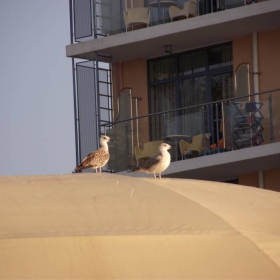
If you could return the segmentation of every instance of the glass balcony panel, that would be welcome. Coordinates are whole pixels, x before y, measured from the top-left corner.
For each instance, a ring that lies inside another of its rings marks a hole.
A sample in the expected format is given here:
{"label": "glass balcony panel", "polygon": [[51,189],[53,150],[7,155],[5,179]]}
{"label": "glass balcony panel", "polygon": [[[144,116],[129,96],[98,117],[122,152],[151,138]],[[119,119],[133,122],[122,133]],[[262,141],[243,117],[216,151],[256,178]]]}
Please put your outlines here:
{"label": "glass balcony panel", "polygon": [[[280,105],[280,91],[276,91],[271,94],[271,100],[268,93],[257,96],[251,96],[251,100],[238,102],[236,99],[214,103],[199,105],[193,108],[189,108],[178,110],[168,113],[161,113],[151,116],[142,117],[135,119],[112,124],[105,129],[106,133],[112,138],[118,140],[110,144],[111,158],[107,169],[119,172],[129,169],[157,153],[157,149],[160,143],[164,141],[174,147],[170,152],[172,161],[210,155],[224,152],[268,144],[280,141],[280,115],[277,109]],[[215,116],[218,107],[223,121],[219,123],[218,130],[213,129],[214,124],[210,115]],[[188,143],[186,150],[182,151],[179,140],[183,140]],[[143,154],[143,150],[149,152]],[[219,135],[215,136],[218,131]]]}
{"label": "glass balcony panel", "polygon": [[245,4],[244,0],[220,0],[220,8],[221,10],[234,8],[238,7],[246,5]]}
{"label": "glass balcony panel", "polygon": [[121,32],[124,26],[123,25],[122,16],[123,18],[123,1],[119,0],[113,0],[115,1],[107,0],[102,0],[96,4],[96,10],[99,10],[100,20],[100,24],[101,24],[100,28],[102,32],[102,34],[107,35],[111,35],[116,34]]}
{"label": "glass balcony panel", "polygon": [[151,22],[150,26],[170,22],[169,9],[169,7],[174,6],[183,6],[183,1],[181,0],[148,0],[148,6],[150,10]]}

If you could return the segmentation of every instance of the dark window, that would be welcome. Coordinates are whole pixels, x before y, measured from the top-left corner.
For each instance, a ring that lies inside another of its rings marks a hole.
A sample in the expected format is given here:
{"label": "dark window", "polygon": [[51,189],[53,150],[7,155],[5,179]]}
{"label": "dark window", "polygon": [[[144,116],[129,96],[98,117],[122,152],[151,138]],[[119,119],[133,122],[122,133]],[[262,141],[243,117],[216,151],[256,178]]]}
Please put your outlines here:
{"label": "dark window", "polygon": [[[149,113],[156,113],[205,103],[211,101],[216,101],[228,98],[233,96],[232,61],[232,43],[212,47],[169,56],[148,61],[149,99]],[[201,108],[186,109],[166,114],[165,119],[165,134],[184,134],[192,136],[196,134],[202,133],[202,126],[208,132],[214,133],[213,127],[214,123],[213,110],[208,106],[203,113]],[[164,138],[162,126],[162,116],[158,115],[150,118],[150,123],[151,131],[150,136],[151,140],[158,140]]]}

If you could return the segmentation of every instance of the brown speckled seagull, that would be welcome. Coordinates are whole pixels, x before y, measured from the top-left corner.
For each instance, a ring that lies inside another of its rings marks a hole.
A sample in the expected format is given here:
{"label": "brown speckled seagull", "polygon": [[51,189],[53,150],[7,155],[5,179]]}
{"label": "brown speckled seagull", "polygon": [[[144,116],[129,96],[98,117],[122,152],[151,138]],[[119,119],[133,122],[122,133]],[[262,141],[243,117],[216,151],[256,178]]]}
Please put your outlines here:
{"label": "brown speckled seagull", "polygon": [[83,169],[91,168],[96,169],[96,173],[98,172],[98,168],[100,173],[102,172],[102,167],[106,165],[109,160],[110,154],[109,156],[108,142],[113,142],[114,140],[109,138],[108,136],[101,136],[100,139],[100,147],[99,149],[88,154],[83,160],[80,165],[76,167],[74,172],[78,172]]}
{"label": "brown speckled seagull", "polygon": [[156,178],[156,174],[157,172],[160,180],[161,178],[161,173],[167,169],[170,164],[171,158],[170,154],[167,150],[172,148],[171,146],[165,143],[161,143],[159,147],[159,153],[149,158],[143,163],[139,165],[136,169],[131,171],[140,172],[153,173],[154,175],[155,180]]}

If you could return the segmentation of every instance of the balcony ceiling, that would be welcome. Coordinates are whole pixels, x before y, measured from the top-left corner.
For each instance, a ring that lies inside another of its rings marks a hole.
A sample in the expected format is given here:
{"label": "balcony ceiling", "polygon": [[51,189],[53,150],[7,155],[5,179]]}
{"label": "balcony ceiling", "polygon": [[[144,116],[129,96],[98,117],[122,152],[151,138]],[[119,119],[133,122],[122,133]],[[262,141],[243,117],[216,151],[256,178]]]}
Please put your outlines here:
{"label": "balcony ceiling", "polygon": [[196,17],[151,27],[92,40],[67,46],[66,51],[67,56],[70,57],[92,60],[94,59],[94,52],[111,56],[113,62],[124,61],[139,58],[143,58],[147,59],[165,55],[164,45],[172,45],[173,49],[173,53],[180,52],[229,41],[231,41],[236,38],[248,35],[255,31],[259,32],[272,29],[280,28],[280,0],[271,0],[259,3]]}

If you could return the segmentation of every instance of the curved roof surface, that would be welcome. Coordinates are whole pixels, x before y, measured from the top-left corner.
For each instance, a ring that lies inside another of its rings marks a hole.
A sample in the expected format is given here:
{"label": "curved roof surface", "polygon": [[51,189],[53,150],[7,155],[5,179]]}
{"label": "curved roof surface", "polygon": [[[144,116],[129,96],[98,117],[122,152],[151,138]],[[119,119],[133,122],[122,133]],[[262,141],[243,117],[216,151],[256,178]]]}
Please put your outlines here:
{"label": "curved roof surface", "polygon": [[5,176],[0,178],[0,279],[182,279],[280,279],[280,193],[254,188],[222,183],[194,180],[138,178],[106,173],[98,174],[87,173],[69,175],[14,177]]}

